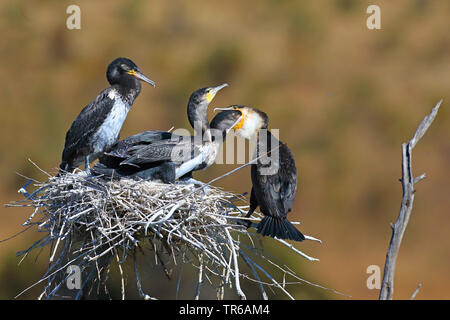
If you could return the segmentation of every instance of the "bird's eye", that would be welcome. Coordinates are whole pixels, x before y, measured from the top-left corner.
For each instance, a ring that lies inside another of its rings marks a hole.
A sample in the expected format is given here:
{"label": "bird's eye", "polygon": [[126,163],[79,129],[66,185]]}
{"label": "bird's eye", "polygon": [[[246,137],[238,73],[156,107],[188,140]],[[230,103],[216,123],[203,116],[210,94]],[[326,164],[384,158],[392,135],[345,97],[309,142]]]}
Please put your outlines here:
{"label": "bird's eye", "polygon": [[122,64],[121,67],[123,70],[128,71],[130,70],[129,66],[125,64]]}

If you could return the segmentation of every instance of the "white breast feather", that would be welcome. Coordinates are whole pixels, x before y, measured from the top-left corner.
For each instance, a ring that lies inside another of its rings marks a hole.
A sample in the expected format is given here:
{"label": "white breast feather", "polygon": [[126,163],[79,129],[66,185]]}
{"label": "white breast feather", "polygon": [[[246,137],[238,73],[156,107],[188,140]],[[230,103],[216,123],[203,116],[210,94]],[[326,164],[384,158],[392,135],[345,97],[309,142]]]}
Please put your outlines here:
{"label": "white breast feather", "polygon": [[242,127],[238,132],[239,135],[246,139],[250,139],[262,126],[263,125],[262,120],[259,116],[253,113],[247,113],[245,116],[244,122]]}
{"label": "white breast feather", "polygon": [[199,155],[192,159],[188,161],[183,163],[180,167],[176,169],[176,176],[175,178],[177,179],[181,177],[192,170],[203,162],[203,156],[204,155],[200,154]]}
{"label": "white breast feather", "polygon": [[180,165],[176,170],[176,179],[195,169],[203,163],[206,163],[207,167],[211,165],[214,161],[218,152],[217,144],[211,143],[205,143],[199,147],[199,154],[191,160],[187,161]]}
{"label": "white breast feather", "polygon": [[113,144],[117,139],[124,121],[125,121],[129,108],[122,100],[117,94],[116,90],[112,90],[108,93],[108,97],[114,100],[114,104],[109,114],[106,118],[104,122],[93,136],[91,141],[94,141],[94,153],[103,152],[104,148]]}

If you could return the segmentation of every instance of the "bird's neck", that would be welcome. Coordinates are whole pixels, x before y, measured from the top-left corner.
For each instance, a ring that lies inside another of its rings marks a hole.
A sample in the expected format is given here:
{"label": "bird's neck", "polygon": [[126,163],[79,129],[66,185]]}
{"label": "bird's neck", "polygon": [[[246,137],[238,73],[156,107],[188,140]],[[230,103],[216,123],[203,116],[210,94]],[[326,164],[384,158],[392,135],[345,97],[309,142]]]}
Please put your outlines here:
{"label": "bird's neck", "polygon": [[222,144],[225,140],[226,139],[227,131],[216,128],[211,128],[210,131],[211,137],[211,141],[218,145]]}
{"label": "bird's neck", "polygon": [[119,93],[124,101],[125,101],[129,104],[132,105],[134,101],[139,94],[141,90],[141,84],[139,80],[135,79],[130,79],[128,78],[118,84],[113,85],[113,86]]}
{"label": "bird's neck", "polygon": [[197,104],[191,101],[190,101],[188,105],[188,119],[191,125],[194,128],[196,136],[200,134],[208,140],[210,141],[211,135],[209,131],[210,129],[210,125],[207,116],[207,110],[208,104],[205,103],[201,104]]}
{"label": "bird's neck", "polygon": [[272,149],[277,147],[279,143],[278,139],[274,136],[272,134],[267,128],[259,129],[256,135],[256,154],[258,157],[265,156],[270,156],[271,151]]}

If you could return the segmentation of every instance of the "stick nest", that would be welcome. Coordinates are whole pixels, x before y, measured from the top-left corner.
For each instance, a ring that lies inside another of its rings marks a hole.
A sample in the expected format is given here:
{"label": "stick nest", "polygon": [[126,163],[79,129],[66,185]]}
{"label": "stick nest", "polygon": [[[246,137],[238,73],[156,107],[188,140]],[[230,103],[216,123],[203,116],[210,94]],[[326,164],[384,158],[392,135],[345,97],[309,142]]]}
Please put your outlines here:
{"label": "stick nest", "polygon": [[[23,226],[30,227],[34,226],[46,235],[29,248],[17,254],[26,256],[37,247],[50,247],[49,269],[36,284],[47,283],[39,298],[50,298],[59,295],[59,290],[66,286],[67,279],[74,274],[66,271],[69,266],[78,266],[82,274],[81,286],[74,298],[86,297],[93,291],[94,285],[106,287],[106,281],[112,262],[116,261],[122,278],[122,298],[125,299],[124,270],[120,265],[129,259],[133,261],[137,288],[141,297],[145,299],[157,298],[143,292],[136,257],[145,245],[155,251],[155,258],[170,279],[170,272],[160,255],[164,253],[175,266],[191,265],[198,270],[198,282],[194,298],[199,299],[201,286],[206,281],[217,289],[217,298],[224,299],[225,288],[233,288],[241,300],[246,297],[239,283],[244,278],[257,285],[264,299],[268,298],[265,288],[278,288],[289,297],[294,298],[286,289],[286,275],[292,276],[295,280],[289,283],[311,283],[299,277],[283,263],[278,262],[255,244],[260,236],[236,223],[248,209],[247,203],[239,206],[234,203],[245,201],[242,197],[202,183],[187,183],[165,184],[160,182],[128,179],[108,179],[101,177],[88,177],[81,171],[57,177],[48,175],[46,182],[34,181],[35,191],[30,195],[23,187],[20,191],[26,196],[26,200],[16,202],[11,206],[27,206],[35,209]],[[271,268],[281,271],[282,280],[278,280],[262,267],[258,259],[269,263]],[[287,246],[294,252],[312,261],[318,260],[308,256],[283,240],[273,239]],[[240,271],[243,263],[247,266],[248,274]],[[258,220],[262,217],[257,213],[253,220]],[[264,276],[269,281],[261,280],[260,275]],[[181,278],[178,279],[177,296]],[[318,240],[311,237],[306,238],[312,240]]]}

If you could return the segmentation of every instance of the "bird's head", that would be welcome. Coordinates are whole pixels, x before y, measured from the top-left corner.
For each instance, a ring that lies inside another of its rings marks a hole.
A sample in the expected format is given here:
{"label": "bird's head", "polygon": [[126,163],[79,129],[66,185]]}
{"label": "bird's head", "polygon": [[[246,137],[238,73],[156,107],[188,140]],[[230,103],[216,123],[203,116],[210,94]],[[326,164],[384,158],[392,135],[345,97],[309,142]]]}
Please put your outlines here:
{"label": "bird's head", "polygon": [[221,142],[225,140],[227,134],[236,124],[241,115],[241,113],[237,110],[228,110],[226,111],[222,111],[215,115],[210,124],[211,130],[211,135],[216,139],[221,139]]}
{"label": "bird's head", "polygon": [[222,110],[219,114],[223,114],[222,117],[226,117],[230,121],[234,121],[232,127],[231,127],[237,134],[246,139],[251,139],[259,130],[268,128],[268,116],[263,112],[255,108],[239,105],[234,105],[224,108],[216,108],[213,110]]}
{"label": "bird's head", "polygon": [[195,121],[201,121],[203,125],[203,123],[208,121],[207,118],[207,109],[209,105],[220,90],[229,85],[225,83],[215,87],[208,87],[199,89],[193,92],[189,100],[188,107],[188,118],[190,123],[192,127],[195,127]]}
{"label": "bird's head", "polygon": [[116,59],[109,64],[107,71],[107,76],[108,82],[112,85],[116,84],[123,85],[138,83],[140,81],[144,81],[148,83],[154,87],[156,86],[155,82],[146,77],[139,69],[135,63],[129,59],[120,57]]}
{"label": "bird's head", "polygon": [[227,85],[229,84],[225,83],[215,87],[210,87],[202,88],[197,90],[191,95],[191,99],[196,101],[197,104],[205,103],[207,104],[211,103],[218,91],[219,91],[225,87],[229,86]]}

